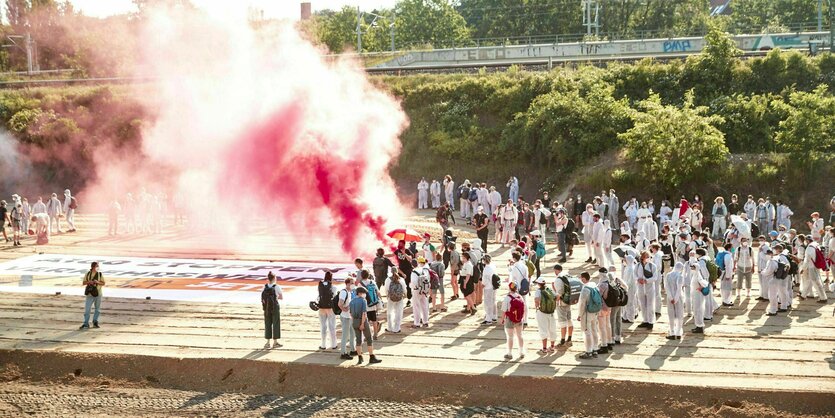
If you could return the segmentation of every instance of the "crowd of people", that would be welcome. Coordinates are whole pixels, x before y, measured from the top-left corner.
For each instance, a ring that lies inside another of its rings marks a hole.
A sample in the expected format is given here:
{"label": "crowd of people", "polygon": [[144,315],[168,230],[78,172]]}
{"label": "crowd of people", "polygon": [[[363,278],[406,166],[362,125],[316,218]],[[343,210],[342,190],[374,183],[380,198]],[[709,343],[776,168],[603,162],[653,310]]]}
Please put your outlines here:
{"label": "crowd of people", "polygon": [[[76,232],[74,213],[78,206],[77,200],[68,188],[63,195],[63,199],[59,199],[58,195],[53,192],[45,203],[42,197],[38,197],[34,204],[30,204],[28,199],[17,194],[11,195],[11,204],[5,200],[0,200],[0,230],[6,243],[12,242],[12,246],[20,246],[22,238],[28,235],[37,236],[37,243],[46,243],[51,235],[57,233],[62,233],[62,220],[66,221],[66,232]],[[7,228],[11,228],[11,239],[8,233]]]}

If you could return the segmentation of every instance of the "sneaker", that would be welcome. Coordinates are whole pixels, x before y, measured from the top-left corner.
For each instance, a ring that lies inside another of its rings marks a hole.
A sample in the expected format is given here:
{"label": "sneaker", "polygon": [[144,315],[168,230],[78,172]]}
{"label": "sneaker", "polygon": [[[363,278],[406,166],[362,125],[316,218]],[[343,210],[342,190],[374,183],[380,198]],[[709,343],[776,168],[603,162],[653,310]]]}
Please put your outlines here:
{"label": "sneaker", "polygon": [[676,337],[672,335],[669,335],[665,338],[668,340],[672,340],[676,339]]}
{"label": "sneaker", "polygon": [[369,362],[369,364],[377,364],[382,362],[383,361],[379,359],[374,356],[371,356]]}
{"label": "sneaker", "polygon": [[592,353],[584,352],[578,356],[578,358],[583,359],[589,359],[597,356]]}
{"label": "sneaker", "polygon": [[598,357],[598,353],[597,351],[593,351],[592,354],[593,357],[596,358]]}
{"label": "sneaker", "polygon": [[691,332],[695,334],[704,334],[704,329],[701,327],[697,327],[691,330]]}
{"label": "sneaker", "polygon": [[94,321],[93,324],[93,328],[100,328],[100,327],[97,321]]}
{"label": "sneaker", "polygon": [[681,340],[682,338],[682,336],[676,336],[676,337],[677,340]]}
{"label": "sneaker", "polygon": [[605,347],[605,346],[601,348],[596,352],[599,354],[607,354],[609,352],[608,347]]}
{"label": "sneaker", "polygon": [[354,358],[348,354],[342,354],[340,357],[340,359],[347,360],[351,360]]}
{"label": "sneaker", "polygon": [[764,315],[769,316],[775,316],[778,314],[774,313],[767,313]]}
{"label": "sneaker", "polygon": [[487,320],[483,321],[482,320],[481,325],[488,325],[492,323],[489,321],[485,321]]}
{"label": "sneaker", "polygon": [[90,328],[89,325],[90,324],[84,324],[78,328],[81,330],[85,330]]}
{"label": "sneaker", "polygon": [[778,313],[781,312],[786,312],[789,310],[787,309],[778,309]]}
{"label": "sneaker", "polygon": [[424,328],[428,328],[429,326],[429,324],[423,324],[422,327]]}
{"label": "sneaker", "polygon": [[363,358],[360,354],[360,356],[358,356],[358,360],[357,365],[359,365],[363,364]]}
{"label": "sneaker", "polygon": [[513,358],[514,357],[510,354],[506,354],[504,357],[505,360],[512,360]]}
{"label": "sneaker", "polygon": [[357,355],[357,351],[352,351],[348,354],[351,356],[355,356]]}
{"label": "sneaker", "polygon": [[537,354],[544,355],[548,354],[549,352],[549,350],[544,348],[537,351]]}
{"label": "sneaker", "polygon": [[587,263],[588,263],[592,262],[592,258],[590,257],[584,261]]}
{"label": "sneaker", "polygon": [[317,348],[320,349],[318,350],[324,351],[325,349],[326,348],[321,346]]}

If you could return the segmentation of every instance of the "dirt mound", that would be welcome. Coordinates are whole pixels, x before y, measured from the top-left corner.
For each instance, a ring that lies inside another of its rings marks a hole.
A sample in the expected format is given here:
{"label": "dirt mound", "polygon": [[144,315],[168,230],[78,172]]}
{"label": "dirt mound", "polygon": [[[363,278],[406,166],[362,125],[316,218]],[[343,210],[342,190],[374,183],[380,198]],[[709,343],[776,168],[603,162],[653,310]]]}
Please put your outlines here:
{"label": "dirt mound", "polygon": [[[531,409],[583,415],[630,416],[657,416],[744,417],[820,415],[830,417],[835,409],[835,394],[706,388],[599,379],[539,378],[510,376],[450,374],[376,369],[372,367],[342,367],[270,362],[245,359],[180,359],[146,356],[98,355],[52,352],[2,351],[4,365],[0,375],[32,380],[58,383],[92,376],[88,384],[126,385],[219,393],[234,392],[251,394],[307,395],[364,398],[396,402],[440,403],[470,406],[505,405]],[[357,382],[376,382],[372,385],[352,384]]]}

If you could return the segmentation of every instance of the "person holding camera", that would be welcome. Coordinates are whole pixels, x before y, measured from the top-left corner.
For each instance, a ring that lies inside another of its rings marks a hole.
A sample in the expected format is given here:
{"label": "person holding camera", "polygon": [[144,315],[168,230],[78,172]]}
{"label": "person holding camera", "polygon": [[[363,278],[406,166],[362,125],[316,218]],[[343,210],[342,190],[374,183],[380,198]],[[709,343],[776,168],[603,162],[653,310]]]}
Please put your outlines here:
{"label": "person holding camera", "polygon": [[91,306],[95,305],[95,309],[93,317],[93,328],[99,328],[98,320],[100,313],[100,309],[102,297],[102,289],[105,284],[102,274],[99,270],[99,263],[93,262],[90,269],[85,275],[83,281],[85,288],[84,294],[86,298],[85,302],[84,321],[80,329],[83,330],[90,328],[89,323]]}

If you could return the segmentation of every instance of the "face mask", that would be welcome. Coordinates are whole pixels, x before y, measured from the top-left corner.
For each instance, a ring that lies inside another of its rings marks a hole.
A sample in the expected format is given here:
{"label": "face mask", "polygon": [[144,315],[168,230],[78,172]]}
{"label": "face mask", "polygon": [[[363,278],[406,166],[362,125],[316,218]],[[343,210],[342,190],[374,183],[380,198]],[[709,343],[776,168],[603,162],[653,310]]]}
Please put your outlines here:
{"label": "face mask", "polygon": [[692,256],[688,259],[690,259],[690,261],[696,261],[696,257],[694,256]]}
{"label": "face mask", "polygon": [[742,245],[744,247],[748,247],[749,244],[747,242],[743,242]]}

